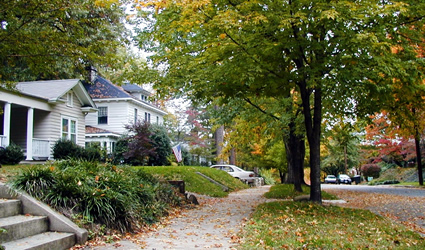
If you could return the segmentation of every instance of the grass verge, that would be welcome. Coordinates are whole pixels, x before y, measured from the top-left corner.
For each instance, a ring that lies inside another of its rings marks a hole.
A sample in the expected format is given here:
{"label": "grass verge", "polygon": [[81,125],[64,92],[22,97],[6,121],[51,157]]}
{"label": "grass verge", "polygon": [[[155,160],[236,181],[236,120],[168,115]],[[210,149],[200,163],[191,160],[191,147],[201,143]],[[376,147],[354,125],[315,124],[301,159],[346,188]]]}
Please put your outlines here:
{"label": "grass verge", "polygon": [[[266,198],[285,199],[291,199],[295,197],[295,196],[304,195],[309,195],[310,193],[310,187],[305,185],[302,187],[303,191],[304,192],[298,192],[294,190],[294,186],[291,184],[279,184],[271,187],[269,191],[265,195]],[[339,198],[323,191],[322,192],[322,199],[325,200],[335,200]]]}
{"label": "grass verge", "polygon": [[152,174],[157,177],[161,177],[167,180],[185,180],[185,185],[186,191],[197,193],[214,197],[226,197],[228,194],[228,192],[223,191],[221,187],[217,185],[210,182],[200,175],[196,174],[197,171],[228,187],[231,191],[235,191],[247,188],[249,186],[245,184],[229,175],[229,174],[223,171],[206,167],[172,166],[164,166],[158,167],[154,167],[136,167],[142,169],[146,172]]}
{"label": "grass verge", "polygon": [[266,203],[259,206],[244,228],[241,236],[242,242],[239,249],[352,249],[361,249],[365,248],[378,249],[425,249],[425,242],[419,234],[389,220],[366,210],[345,208],[334,206],[324,206],[308,202],[301,202],[284,201]]}

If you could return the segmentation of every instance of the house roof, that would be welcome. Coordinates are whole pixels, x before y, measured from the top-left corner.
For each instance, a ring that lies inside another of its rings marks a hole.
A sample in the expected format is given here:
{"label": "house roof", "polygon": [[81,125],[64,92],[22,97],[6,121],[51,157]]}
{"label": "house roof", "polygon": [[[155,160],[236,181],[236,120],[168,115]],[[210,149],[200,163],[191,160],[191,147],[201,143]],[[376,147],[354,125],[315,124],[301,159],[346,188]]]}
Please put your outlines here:
{"label": "house roof", "polygon": [[16,89],[22,94],[46,100],[51,103],[57,102],[63,96],[72,89],[75,93],[83,106],[86,107],[97,108],[90,96],[85,89],[79,79],[67,79],[65,80],[58,80],[38,81],[24,82],[20,82],[16,84]]}
{"label": "house roof", "polygon": [[20,82],[16,84],[16,88],[22,93],[31,96],[41,98],[47,100],[56,99],[62,96],[76,85],[80,81],[77,79],[70,79],[68,80],[62,80],[42,81]]}
{"label": "house roof", "polygon": [[141,100],[130,93],[139,93],[141,92],[150,93],[139,86],[132,84],[127,84],[122,86],[118,86],[107,80],[98,75],[97,75],[93,83],[85,82],[84,85],[87,91],[93,99],[98,100],[118,99],[129,100],[133,101],[148,108],[156,111],[164,115],[168,113],[162,110],[158,107],[142,100]]}
{"label": "house roof", "polygon": [[138,85],[134,84],[126,84],[121,87],[126,91],[130,93],[144,93],[148,95],[150,95],[150,92],[146,90]]}
{"label": "house roof", "polygon": [[94,134],[99,136],[102,135],[109,135],[117,137],[121,136],[119,134],[114,132],[99,128],[87,125],[85,127],[85,131],[86,135],[92,135]]}
{"label": "house roof", "polygon": [[134,98],[129,94],[122,88],[99,76],[97,76],[93,84],[85,82],[84,86],[87,90],[87,91],[93,99],[115,98]]}

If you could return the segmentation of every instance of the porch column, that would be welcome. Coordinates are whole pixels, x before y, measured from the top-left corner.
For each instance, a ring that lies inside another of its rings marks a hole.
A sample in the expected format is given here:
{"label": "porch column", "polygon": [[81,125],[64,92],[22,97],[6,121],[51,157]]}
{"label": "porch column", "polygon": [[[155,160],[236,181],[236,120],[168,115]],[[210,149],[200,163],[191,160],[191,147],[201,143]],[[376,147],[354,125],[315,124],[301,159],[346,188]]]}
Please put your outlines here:
{"label": "porch column", "polygon": [[[4,118],[3,125],[3,134],[6,138],[5,139],[4,146],[7,147],[10,143],[10,133],[11,115],[11,103],[6,102],[4,106],[3,114]],[[1,144],[0,146],[2,146]]]}
{"label": "porch column", "polygon": [[27,147],[27,151],[26,160],[33,160],[32,157],[32,153],[33,153],[32,149],[33,143],[33,129],[34,113],[34,109],[32,108],[28,108],[27,115],[27,143],[26,141]]}

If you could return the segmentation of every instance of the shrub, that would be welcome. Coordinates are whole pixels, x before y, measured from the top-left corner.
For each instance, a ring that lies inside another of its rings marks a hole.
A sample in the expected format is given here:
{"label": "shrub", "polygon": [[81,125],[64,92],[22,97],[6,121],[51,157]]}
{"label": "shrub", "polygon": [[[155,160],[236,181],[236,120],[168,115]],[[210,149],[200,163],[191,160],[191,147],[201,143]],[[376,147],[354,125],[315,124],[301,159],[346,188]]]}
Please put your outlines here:
{"label": "shrub", "polygon": [[101,224],[110,229],[116,229],[122,232],[135,230],[139,225],[156,222],[159,216],[165,215],[170,206],[179,204],[180,198],[172,191],[172,187],[166,182],[162,182],[141,170],[137,170],[127,167],[118,167],[111,165],[82,160],[69,159],[55,162],[50,166],[37,166],[23,172],[10,181],[11,186],[16,189],[25,191],[73,219],[84,221],[86,227],[91,227],[95,224]]}
{"label": "shrub", "polygon": [[364,176],[376,178],[378,178],[381,170],[381,167],[379,165],[375,164],[363,164],[361,168],[361,172],[362,172]]}
{"label": "shrub", "polygon": [[80,152],[80,156],[83,160],[84,159],[92,161],[99,161],[103,159],[103,161],[106,159],[107,155],[106,150],[102,149],[100,145],[98,144],[91,144],[82,149],[81,147]]}
{"label": "shrub", "polygon": [[13,165],[17,164],[21,161],[25,159],[24,154],[20,146],[17,145],[13,143],[10,144],[10,145],[5,148],[1,147],[0,148],[0,163],[2,164],[9,165]]}
{"label": "shrub", "polygon": [[167,158],[171,153],[172,151],[170,138],[168,136],[167,131],[164,127],[159,125],[151,124],[149,128],[149,130],[151,133],[150,138],[155,149],[155,153],[157,153],[149,157],[148,165],[151,166],[160,166],[169,165],[169,162]]}
{"label": "shrub", "polygon": [[61,139],[56,142],[53,147],[53,157],[57,160],[79,157],[81,152],[80,146],[69,140],[63,139]]}
{"label": "shrub", "polygon": [[102,157],[102,150],[99,145],[91,145],[86,148],[80,146],[69,140],[61,139],[56,142],[53,147],[53,157],[57,160],[70,159],[74,158],[79,158],[85,160],[96,161],[100,161]]}

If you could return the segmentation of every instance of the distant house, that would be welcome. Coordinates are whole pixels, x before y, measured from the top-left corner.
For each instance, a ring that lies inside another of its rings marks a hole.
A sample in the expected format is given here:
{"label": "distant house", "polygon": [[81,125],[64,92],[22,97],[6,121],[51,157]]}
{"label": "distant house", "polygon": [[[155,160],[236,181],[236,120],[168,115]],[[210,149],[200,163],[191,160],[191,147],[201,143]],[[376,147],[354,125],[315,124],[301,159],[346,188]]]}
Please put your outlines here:
{"label": "distant house", "polygon": [[110,153],[113,152],[116,143],[119,137],[127,132],[125,125],[133,124],[137,121],[146,121],[155,124],[163,124],[163,118],[167,113],[149,101],[149,96],[152,94],[136,84],[127,84],[122,86],[118,86],[103,78],[97,75],[92,79],[92,83],[85,83],[84,86],[98,108],[98,112],[86,115],[86,143],[98,143]]}
{"label": "distant house", "polygon": [[16,91],[12,91],[0,88],[0,106],[4,112],[0,116],[0,146],[4,147],[8,146],[12,142],[22,147],[26,156],[26,160],[44,160],[52,158],[51,148],[55,142],[62,138],[68,139],[81,146],[85,145],[85,115],[98,111],[96,106],[80,80],[76,79],[70,79],[68,80],[36,81],[32,82],[21,82],[16,84]]}

